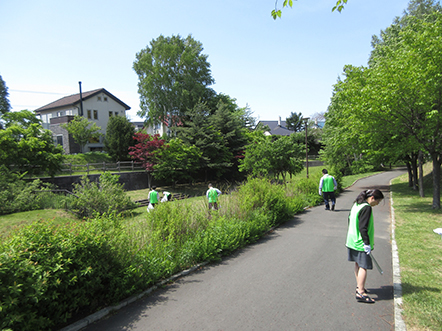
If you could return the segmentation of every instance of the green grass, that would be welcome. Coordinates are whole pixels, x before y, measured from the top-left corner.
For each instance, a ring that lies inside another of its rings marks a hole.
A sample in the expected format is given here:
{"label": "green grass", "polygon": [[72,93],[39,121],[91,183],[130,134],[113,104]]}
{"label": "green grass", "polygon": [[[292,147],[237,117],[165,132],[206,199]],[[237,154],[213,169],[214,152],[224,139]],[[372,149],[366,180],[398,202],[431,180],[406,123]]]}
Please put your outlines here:
{"label": "green grass", "polygon": [[78,220],[75,216],[63,210],[51,209],[47,209],[43,210],[29,211],[0,216],[0,238],[5,236],[19,226],[29,224],[35,221],[42,220],[51,220],[55,224],[60,224]]}
{"label": "green grass", "polygon": [[398,248],[401,272],[401,278],[403,290],[403,297],[404,319],[408,330],[442,330],[442,237],[434,233],[433,229],[442,228],[442,210],[432,210],[432,198],[431,175],[427,174],[431,171],[431,167],[426,167],[426,174],[424,187],[425,191],[425,198],[420,198],[418,192],[412,190],[408,185],[408,175],[404,175],[393,180],[392,191],[395,211],[396,227],[395,231]]}

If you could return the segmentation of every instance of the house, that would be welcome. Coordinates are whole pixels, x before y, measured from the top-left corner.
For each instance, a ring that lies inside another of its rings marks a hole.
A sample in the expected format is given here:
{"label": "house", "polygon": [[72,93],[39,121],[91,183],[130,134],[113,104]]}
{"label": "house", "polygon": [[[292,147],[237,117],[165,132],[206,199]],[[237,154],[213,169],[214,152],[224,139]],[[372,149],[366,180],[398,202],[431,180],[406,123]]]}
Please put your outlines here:
{"label": "house", "polygon": [[259,121],[257,125],[268,126],[270,130],[265,132],[265,135],[274,135],[287,136],[294,133],[294,131],[292,130],[287,129],[286,125],[286,121],[281,121],[281,117],[279,115],[278,121]]}
{"label": "house", "polygon": [[151,135],[159,134],[161,137],[165,133],[170,136],[170,130],[167,125],[166,123],[160,123],[152,125],[147,125],[143,122],[131,122],[134,127],[136,132],[143,130],[143,132],[148,134]]}
{"label": "house", "polygon": [[[98,89],[82,93],[80,99],[80,94],[76,94],[64,97],[35,110],[36,115],[40,117],[43,127],[52,131],[54,139],[54,143],[62,145],[66,154],[70,154],[91,151],[101,151],[104,147],[104,136],[109,118],[113,116],[126,116],[126,112],[130,107],[105,89]],[[75,115],[81,115],[100,126],[103,136],[98,140],[89,142],[85,147],[85,151],[80,151],[80,146],[74,142],[72,138],[68,133],[61,125],[68,123],[73,119]]]}

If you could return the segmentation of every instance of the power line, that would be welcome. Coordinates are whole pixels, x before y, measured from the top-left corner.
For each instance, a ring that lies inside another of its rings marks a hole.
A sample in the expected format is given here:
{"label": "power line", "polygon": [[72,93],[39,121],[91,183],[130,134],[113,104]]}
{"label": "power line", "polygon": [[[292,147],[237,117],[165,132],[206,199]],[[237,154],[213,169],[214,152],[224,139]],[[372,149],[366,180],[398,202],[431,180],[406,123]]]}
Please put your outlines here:
{"label": "power line", "polygon": [[9,89],[8,91],[14,92],[27,93],[41,94],[58,95],[66,95],[70,93],[65,93],[49,92],[34,91],[18,90],[13,90]]}

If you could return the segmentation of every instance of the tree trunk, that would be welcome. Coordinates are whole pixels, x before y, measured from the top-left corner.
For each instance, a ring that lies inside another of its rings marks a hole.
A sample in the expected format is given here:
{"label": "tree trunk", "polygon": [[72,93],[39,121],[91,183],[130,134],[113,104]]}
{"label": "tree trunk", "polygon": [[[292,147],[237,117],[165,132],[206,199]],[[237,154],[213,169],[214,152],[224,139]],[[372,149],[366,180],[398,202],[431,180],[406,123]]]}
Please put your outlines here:
{"label": "tree trunk", "polygon": [[431,154],[433,166],[433,201],[432,208],[435,209],[440,209],[440,183],[441,165],[439,157],[440,157],[439,153],[432,152],[434,153]]}
{"label": "tree trunk", "polygon": [[418,181],[419,193],[420,197],[424,197],[425,196],[424,191],[424,183],[423,178],[424,180],[423,167],[423,152],[421,151],[419,151],[418,158],[419,176],[419,183]]}
{"label": "tree trunk", "polygon": [[409,161],[406,161],[406,163],[408,174],[408,185],[409,187],[413,187],[413,177],[411,165]]}
{"label": "tree trunk", "polygon": [[150,172],[147,172],[148,180],[148,186],[149,190],[151,188],[152,176]]}
{"label": "tree trunk", "polygon": [[413,185],[412,189],[416,191],[417,189],[418,191],[417,185],[418,181],[417,160],[417,154],[413,153],[412,154],[411,163],[413,175]]}

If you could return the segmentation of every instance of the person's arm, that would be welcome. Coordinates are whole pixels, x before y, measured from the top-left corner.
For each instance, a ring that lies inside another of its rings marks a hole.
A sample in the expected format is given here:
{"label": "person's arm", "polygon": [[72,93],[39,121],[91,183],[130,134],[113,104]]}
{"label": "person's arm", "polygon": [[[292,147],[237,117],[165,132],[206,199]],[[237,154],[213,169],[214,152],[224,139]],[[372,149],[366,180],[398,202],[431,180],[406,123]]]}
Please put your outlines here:
{"label": "person's arm", "polygon": [[334,186],[334,190],[337,190],[337,182],[335,178],[333,177]]}
{"label": "person's arm", "polygon": [[321,177],[319,185],[319,195],[322,195],[322,191],[323,181],[323,177]]}
{"label": "person's arm", "polygon": [[218,189],[216,189],[218,196],[222,194],[222,192]]}
{"label": "person's arm", "polygon": [[364,207],[363,207],[359,213],[358,220],[359,218],[359,230],[361,234],[363,241],[365,245],[370,245],[370,240],[368,234],[368,227],[372,211],[372,207],[368,205]]}

